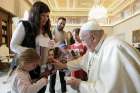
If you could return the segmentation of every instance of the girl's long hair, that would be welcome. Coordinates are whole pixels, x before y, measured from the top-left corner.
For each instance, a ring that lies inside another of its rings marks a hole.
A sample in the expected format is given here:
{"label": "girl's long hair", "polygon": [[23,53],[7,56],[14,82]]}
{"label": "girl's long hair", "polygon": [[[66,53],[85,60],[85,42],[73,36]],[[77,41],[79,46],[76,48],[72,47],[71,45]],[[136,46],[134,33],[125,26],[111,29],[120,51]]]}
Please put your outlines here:
{"label": "girl's long hair", "polygon": [[[34,62],[38,62],[36,60],[40,60],[40,57],[34,49],[30,48],[28,49],[23,52],[18,56],[17,55],[16,61],[18,65],[18,67],[10,69],[10,71],[8,73],[8,78],[10,78],[14,72],[16,68],[17,69],[21,69],[22,68],[24,64]],[[39,64],[40,63],[38,63],[38,64]]]}
{"label": "girl's long hair", "polygon": [[[35,32],[36,30],[36,36],[39,32],[40,24],[40,17],[42,13],[46,13],[51,11],[50,10],[48,6],[49,5],[47,5],[44,3],[40,1],[36,1],[38,2],[35,2],[30,10],[29,15],[29,21],[33,24],[33,28]],[[50,39],[51,38],[52,40],[52,35],[50,29],[51,25],[49,17],[48,20],[44,26],[44,30],[43,35],[45,35],[47,33]]]}
{"label": "girl's long hair", "polygon": [[[34,49],[30,48],[28,49],[27,49],[19,55],[18,60],[19,67],[21,68],[25,65],[24,64],[30,63],[37,62],[39,62],[36,60],[40,60],[40,58],[36,51]],[[40,63],[36,63],[38,64]]]}

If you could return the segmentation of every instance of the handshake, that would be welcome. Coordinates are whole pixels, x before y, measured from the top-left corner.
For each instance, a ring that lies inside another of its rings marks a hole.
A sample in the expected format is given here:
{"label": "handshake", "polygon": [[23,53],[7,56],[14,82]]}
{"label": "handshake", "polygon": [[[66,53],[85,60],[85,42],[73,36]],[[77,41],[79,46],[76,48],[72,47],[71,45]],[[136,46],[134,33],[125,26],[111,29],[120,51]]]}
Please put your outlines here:
{"label": "handshake", "polygon": [[43,70],[41,74],[41,77],[46,77],[47,79],[49,75],[52,75],[56,73],[57,69],[54,64],[57,62],[59,62],[59,60],[52,58],[53,59],[48,59],[50,60],[46,63],[48,64],[44,64],[46,65],[42,68]]}

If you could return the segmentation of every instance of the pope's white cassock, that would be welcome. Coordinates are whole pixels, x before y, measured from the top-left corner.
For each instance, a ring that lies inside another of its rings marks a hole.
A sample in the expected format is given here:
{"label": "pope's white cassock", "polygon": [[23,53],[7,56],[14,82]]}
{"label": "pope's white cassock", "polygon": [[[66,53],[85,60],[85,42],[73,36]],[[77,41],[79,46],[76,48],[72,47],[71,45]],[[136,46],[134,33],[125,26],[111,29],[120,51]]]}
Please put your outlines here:
{"label": "pope's white cassock", "polygon": [[137,50],[133,48],[125,42],[122,41],[113,37],[107,37],[103,36],[96,48],[94,53],[88,52],[81,58],[77,59],[79,60],[70,61],[67,65],[70,70],[75,70],[79,68],[81,68],[85,70],[88,74],[88,81],[83,81],[81,82],[79,87],[80,93],[140,93],[140,54]]}

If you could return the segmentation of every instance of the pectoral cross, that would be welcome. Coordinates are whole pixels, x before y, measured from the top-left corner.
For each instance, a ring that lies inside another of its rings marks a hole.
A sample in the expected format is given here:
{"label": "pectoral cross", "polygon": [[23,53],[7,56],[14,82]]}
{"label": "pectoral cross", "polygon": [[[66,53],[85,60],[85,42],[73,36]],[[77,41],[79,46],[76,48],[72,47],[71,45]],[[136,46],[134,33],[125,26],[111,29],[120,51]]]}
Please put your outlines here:
{"label": "pectoral cross", "polygon": [[94,60],[94,57],[93,54],[89,61],[88,66],[88,73],[87,73],[89,77],[89,74],[92,64]]}

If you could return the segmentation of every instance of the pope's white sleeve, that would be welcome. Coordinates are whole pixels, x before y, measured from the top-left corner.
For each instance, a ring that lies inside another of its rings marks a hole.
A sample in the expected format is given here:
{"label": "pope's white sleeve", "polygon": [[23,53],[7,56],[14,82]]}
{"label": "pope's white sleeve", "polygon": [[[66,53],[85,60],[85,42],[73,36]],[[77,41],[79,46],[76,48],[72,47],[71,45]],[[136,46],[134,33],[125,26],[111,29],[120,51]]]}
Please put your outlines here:
{"label": "pope's white sleeve", "polygon": [[77,70],[81,69],[83,64],[82,64],[85,58],[85,56],[82,56],[77,59],[71,60],[73,61],[68,61],[67,64],[67,68],[71,71]]}
{"label": "pope's white sleeve", "polygon": [[24,39],[25,35],[25,30],[23,25],[22,22],[20,22],[17,27],[12,36],[12,38],[10,44],[10,49],[14,52],[18,54],[20,54],[22,52],[26,49],[27,49],[27,47],[23,47],[21,44]]}

